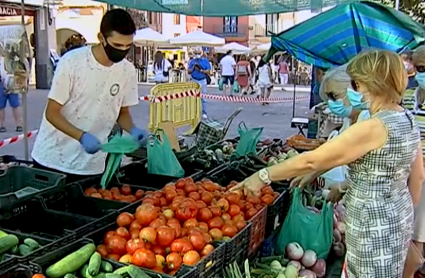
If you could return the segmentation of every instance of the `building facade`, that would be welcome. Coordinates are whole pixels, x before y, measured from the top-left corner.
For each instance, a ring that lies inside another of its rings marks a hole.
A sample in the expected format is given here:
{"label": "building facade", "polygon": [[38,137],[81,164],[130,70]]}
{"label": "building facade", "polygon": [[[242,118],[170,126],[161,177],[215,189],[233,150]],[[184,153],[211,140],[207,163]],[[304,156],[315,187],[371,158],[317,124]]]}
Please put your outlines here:
{"label": "building facade", "polygon": [[243,45],[248,46],[249,38],[249,28],[250,30],[249,21],[249,16],[229,16],[225,17],[204,17],[202,25],[204,32],[212,34],[221,37],[225,39],[226,43],[235,42]]}

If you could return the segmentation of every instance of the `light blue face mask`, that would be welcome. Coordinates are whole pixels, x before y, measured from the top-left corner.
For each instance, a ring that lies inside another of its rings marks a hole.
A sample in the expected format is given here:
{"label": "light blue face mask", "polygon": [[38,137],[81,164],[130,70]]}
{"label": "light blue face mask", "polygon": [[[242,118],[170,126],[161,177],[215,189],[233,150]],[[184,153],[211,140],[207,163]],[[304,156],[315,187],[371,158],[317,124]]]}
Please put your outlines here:
{"label": "light blue face mask", "polygon": [[363,110],[365,111],[360,112],[359,116],[358,114],[357,122],[363,121],[369,119],[370,119],[370,112],[367,110]]}
{"label": "light blue face mask", "polygon": [[336,115],[338,116],[345,117],[349,117],[351,114],[353,107],[351,106],[345,106],[344,103],[344,99],[339,99],[334,101],[329,99],[328,102],[328,106],[331,112]]}
{"label": "light blue face mask", "polygon": [[364,101],[362,101],[363,95],[360,93],[350,88],[348,88],[347,91],[347,96],[350,103],[354,109],[361,110],[367,110],[369,107],[368,103]]}
{"label": "light blue face mask", "polygon": [[417,72],[415,76],[415,80],[419,83],[418,84],[421,88],[425,88],[425,72]]}

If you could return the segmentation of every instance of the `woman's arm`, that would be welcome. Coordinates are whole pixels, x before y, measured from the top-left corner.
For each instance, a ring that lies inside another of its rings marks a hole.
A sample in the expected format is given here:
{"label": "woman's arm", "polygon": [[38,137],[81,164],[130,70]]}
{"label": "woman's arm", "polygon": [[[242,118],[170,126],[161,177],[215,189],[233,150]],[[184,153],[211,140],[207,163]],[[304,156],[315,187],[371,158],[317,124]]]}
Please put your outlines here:
{"label": "woman's arm", "polygon": [[276,181],[285,180],[312,172],[318,172],[334,168],[335,167],[345,165],[361,157],[371,151],[379,148],[383,146],[387,139],[387,130],[383,123],[378,119],[370,119],[353,125],[334,139],[325,143],[315,150],[301,154],[271,167],[267,168],[271,181]]}
{"label": "woman's arm", "polygon": [[412,165],[411,170],[409,177],[408,184],[409,190],[411,194],[413,203],[415,207],[419,204],[421,198],[423,181],[425,180],[425,176],[424,172],[423,161],[422,144],[420,144],[418,149],[418,153]]}

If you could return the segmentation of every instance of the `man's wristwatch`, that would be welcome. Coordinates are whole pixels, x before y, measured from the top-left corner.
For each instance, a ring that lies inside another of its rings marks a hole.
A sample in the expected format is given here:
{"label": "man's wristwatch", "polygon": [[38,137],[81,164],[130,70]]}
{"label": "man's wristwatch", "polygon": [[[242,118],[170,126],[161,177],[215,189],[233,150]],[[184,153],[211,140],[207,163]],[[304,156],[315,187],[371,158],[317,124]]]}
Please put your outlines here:
{"label": "man's wristwatch", "polygon": [[270,176],[268,170],[266,169],[261,169],[258,173],[259,178],[261,181],[267,185],[270,185],[272,181],[270,180]]}

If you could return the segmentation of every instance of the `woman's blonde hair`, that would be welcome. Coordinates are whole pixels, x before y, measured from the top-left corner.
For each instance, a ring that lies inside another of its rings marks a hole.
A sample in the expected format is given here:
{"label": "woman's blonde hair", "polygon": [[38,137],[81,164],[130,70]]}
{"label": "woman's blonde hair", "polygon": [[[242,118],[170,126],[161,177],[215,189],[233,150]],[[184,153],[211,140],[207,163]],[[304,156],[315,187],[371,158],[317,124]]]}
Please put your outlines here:
{"label": "woman's blonde hair", "polygon": [[343,65],[332,69],[327,71],[322,80],[321,85],[319,91],[320,96],[323,101],[327,101],[329,97],[328,94],[332,92],[334,99],[341,99],[346,96],[347,88],[351,87],[350,83],[351,79],[347,72],[346,73],[347,65]]}
{"label": "woman's blonde hair", "polygon": [[420,46],[413,52],[412,56],[412,60],[414,65],[425,65],[425,46]]}
{"label": "woman's blonde hair", "polygon": [[353,81],[355,81],[365,85],[369,91],[367,93],[372,96],[384,97],[390,102],[399,103],[406,89],[408,81],[407,74],[403,63],[399,55],[393,52],[385,50],[370,50],[359,54],[350,61],[347,67],[347,72]]}

